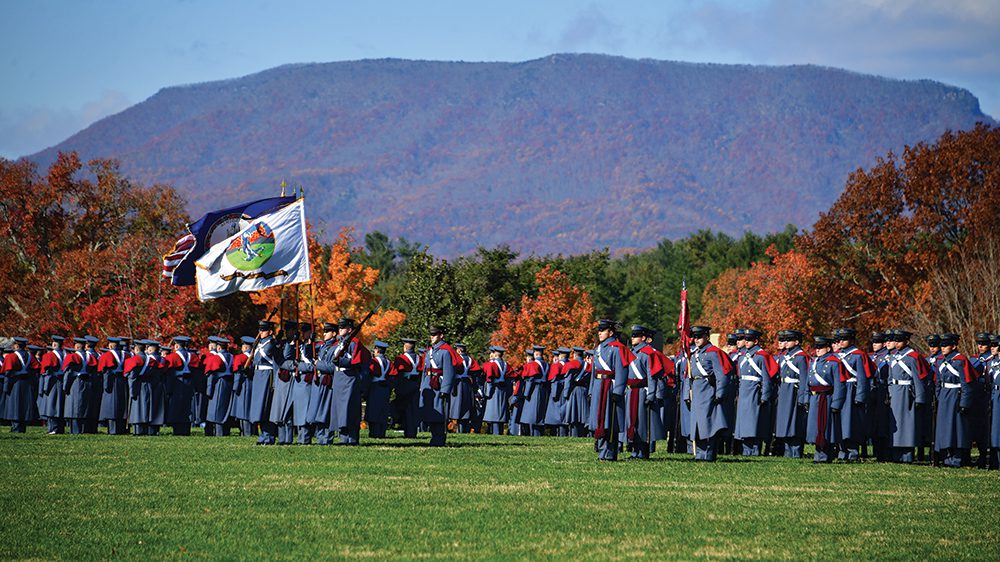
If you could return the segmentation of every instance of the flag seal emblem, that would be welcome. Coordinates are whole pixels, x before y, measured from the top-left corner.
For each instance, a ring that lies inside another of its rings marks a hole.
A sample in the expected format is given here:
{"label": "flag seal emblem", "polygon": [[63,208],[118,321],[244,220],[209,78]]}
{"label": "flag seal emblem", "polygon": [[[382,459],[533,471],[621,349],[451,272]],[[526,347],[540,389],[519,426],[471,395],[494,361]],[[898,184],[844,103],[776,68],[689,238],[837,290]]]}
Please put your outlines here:
{"label": "flag seal emblem", "polygon": [[236,269],[242,271],[252,271],[260,268],[273,256],[276,242],[274,233],[270,226],[264,221],[258,221],[241,232],[239,236],[234,238],[226,251],[226,260]]}

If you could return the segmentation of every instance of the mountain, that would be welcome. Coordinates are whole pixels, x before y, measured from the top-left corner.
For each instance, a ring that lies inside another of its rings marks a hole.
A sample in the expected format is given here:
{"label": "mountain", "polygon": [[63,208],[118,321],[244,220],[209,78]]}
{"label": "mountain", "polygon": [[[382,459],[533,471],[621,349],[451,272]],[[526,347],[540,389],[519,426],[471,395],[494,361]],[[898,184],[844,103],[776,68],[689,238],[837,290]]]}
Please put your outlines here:
{"label": "mountain", "polygon": [[933,140],[946,130],[968,129],[978,121],[992,122],[969,91],[931,81],[903,81],[815,66],[770,67],[699,64],[593,55],[554,55],[522,63],[483,63],[382,60],[286,65],[237,79],[165,88],[143,102],[91,125],[60,144],[30,157],[45,167],[59,151],[77,150],[83,158],[119,158],[124,172],[139,182],[173,184],[187,198],[192,216],[245,199],[276,195],[280,181],[306,188],[308,217],[330,238],[342,224],[423,242],[438,256],[452,256],[503,243],[526,253],[579,253],[606,247],[618,252],[638,249],[706,227],[734,234],[780,230],[789,222],[806,228],[838,197],[850,172],[908,144]]}

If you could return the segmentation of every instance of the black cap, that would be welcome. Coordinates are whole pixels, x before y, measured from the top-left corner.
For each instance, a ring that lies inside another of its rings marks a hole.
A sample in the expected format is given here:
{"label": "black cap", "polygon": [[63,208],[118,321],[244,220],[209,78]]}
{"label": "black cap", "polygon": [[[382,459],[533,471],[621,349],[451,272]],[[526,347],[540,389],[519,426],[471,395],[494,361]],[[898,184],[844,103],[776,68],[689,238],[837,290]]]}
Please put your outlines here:
{"label": "black cap", "polygon": [[275,327],[275,323],[267,320],[263,320],[258,323],[258,331],[272,331]]}
{"label": "black cap", "polygon": [[600,319],[598,322],[597,329],[598,331],[609,330],[617,331],[617,324],[614,320],[608,319]]}
{"label": "black cap", "polygon": [[292,331],[296,331],[298,328],[298,323],[293,321],[285,321],[283,325],[283,330],[287,332]]}
{"label": "black cap", "polygon": [[29,351],[42,351],[46,349],[46,348],[36,345],[30,344],[26,346]]}
{"label": "black cap", "polygon": [[745,340],[753,341],[757,341],[763,336],[763,332],[758,330],[749,328],[745,328],[743,332]]}
{"label": "black cap", "polygon": [[185,345],[190,344],[192,341],[191,337],[180,335],[172,337],[172,341]]}
{"label": "black cap", "polygon": [[444,327],[440,325],[435,324],[430,326],[428,331],[430,335],[444,335],[445,331]]}
{"label": "black cap", "polygon": [[747,328],[742,327],[738,327],[734,332],[736,335],[738,339],[745,339]]}
{"label": "black cap", "polygon": [[886,339],[886,335],[883,332],[877,331],[871,333],[871,343],[885,343]]}
{"label": "black cap", "polygon": [[818,348],[822,348],[831,347],[834,340],[832,338],[824,336],[814,336],[814,347]]}
{"label": "black cap", "polygon": [[50,341],[55,342],[62,342],[66,339],[64,336],[58,335],[51,335],[49,338]]}
{"label": "black cap", "polygon": [[985,332],[980,332],[975,335],[975,343],[983,345],[989,345],[991,338],[992,334]]}
{"label": "black cap", "polygon": [[529,357],[533,357],[534,355],[534,350],[531,348],[527,348],[525,351],[525,355]]}
{"label": "black cap", "polygon": [[242,344],[252,345],[254,344],[256,340],[254,337],[248,336],[241,336],[240,340]]}
{"label": "black cap", "polygon": [[388,343],[385,342],[380,340],[378,340],[374,342],[374,347],[376,348],[383,349],[383,350],[388,348],[389,347]]}
{"label": "black cap", "polygon": [[738,339],[735,333],[731,333],[727,335],[727,344],[730,345],[736,345]]}
{"label": "black cap", "polygon": [[959,339],[959,335],[954,333],[944,333],[940,335],[940,341],[942,346],[954,346],[958,344]]}
{"label": "black cap", "polygon": [[344,316],[346,317],[341,317],[338,321],[337,325],[339,329],[348,328],[355,328],[355,323],[354,319]]}
{"label": "black cap", "polygon": [[219,336],[209,336],[207,339],[208,342],[219,344],[227,344],[230,342],[227,338]]}
{"label": "black cap", "polygon": [[468,346],[464,343],[462,342],[458,343],[453,344],[453,347],[462,349],[466,349],[467,347]]}
{"label": "black cap", "polygon": [[27,338],[19,336],[16,336],[11,339],[16,343],[23,346],[27,344],[28,340]]}
{"label": "black cap", "polygon": [[500,353],[504,353],[506,351],[505,348],[504,348],[500,346],[494,345],[489,347],[489,351],[494,352]]}
{"label": "black cap", "polygon": [[330,322],[324,322],[322,325],[322,331],[325,332],[336,332],[338,329],[338,325]]}
{"label": "black cap", "polygon": [[416,344],[416,339],[410,338],[400,338],[400,341],[404,344]]}
{"label": "black cap", "polygon": [[636,324],[631,326],[631,333],[632,337],[641,336],[645,336],[647,332],[647,328],[638,324]]}
{"label": "black cap", "polygon": [[85,338],[86,343],[92,344],[91,345],[99,343],[100,339],[96,337],[91,335],[87,335],[83,337]]}
{"label": "black cap", "polygon": [[910,340],[912,333],[906,330],[895,328],[886,332],[887,341],[900,342],[906,342]]}
{"label": "black cap", "polygon": [[803,337],[803,333],[797,330],[787,329],[783,329],[785,330],[780,330],[777,334],[778,341],[802,341]]}
{"label": "black cap", "polygon": [[849,328],[838,328],[833,331],[833,338],[838,341],[843,340],[854,340],[856,337],[856,330]]}
{"label": "black cap", "polygon": [[942,344],[942,337],[938,334],[930,334],[925,337],[926,344],[931,347],[940,347]]}
{"label": "black cap", "polygon": [[533,351],[539,352],[543,352],[546,348],[545,346],[541,345],[533,345],[532,347]]}
{"label": "black cap", "polygon": [[997,346],[1000,342],[1000,334],[993,334],[991,337],[991,345],[993,346]]}
{"label": "black cap", "polygon": [[700,326],[692,326],[691,331],[692,337],[709,337],[711,330],[711,328],[707,326]]}
{"label": "black cap", "polygon": [[572,348],[572,352],[573,351],[577,353],[581,353],[581,354],[585,352],[585,349],[581,347],[576,347],[576,346]]}
{"label": "black cap", "polygon": [[311,331],[313,328],[312,324],[308,322],[300,322],[298,325],[299,330],[302,331]]}

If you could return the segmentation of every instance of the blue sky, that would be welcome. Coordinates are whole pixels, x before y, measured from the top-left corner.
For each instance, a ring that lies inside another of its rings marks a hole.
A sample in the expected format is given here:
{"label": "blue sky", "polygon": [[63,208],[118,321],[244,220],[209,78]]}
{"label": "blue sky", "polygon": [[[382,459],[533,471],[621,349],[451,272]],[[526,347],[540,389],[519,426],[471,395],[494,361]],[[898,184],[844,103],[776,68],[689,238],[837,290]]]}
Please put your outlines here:
{"label": "blue sky", "polygon": [[11,158],[29,154],[59,142],[93,122],[148,98],[162,87],[236,77],[287,63],[384,58],[481,61],[522,61],[557,52],[590,52],[645,58],[702,62],[781,65],[810,63],[905,79],[927,78],[966,88],[979,98],[984,113],[1000,117],[1000,0],[840,0],[660,1],[574,2],[554,0],[349,2],[290,0],[280,2],[221,0],[0,0],[3,16],[0,27],[0,156]]}

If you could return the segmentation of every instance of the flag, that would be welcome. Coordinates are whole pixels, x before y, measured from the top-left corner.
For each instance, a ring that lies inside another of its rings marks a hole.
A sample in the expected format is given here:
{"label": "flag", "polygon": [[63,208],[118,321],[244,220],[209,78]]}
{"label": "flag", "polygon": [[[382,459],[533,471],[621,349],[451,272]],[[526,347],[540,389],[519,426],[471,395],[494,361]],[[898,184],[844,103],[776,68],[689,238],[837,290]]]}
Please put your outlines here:
{"label": "flag", "polygon": [[163,257],[162,277],[173,280],[175,271],[177,267],[190,252],[196,243],[196,237],[192,234],[187,234],[178,240],[175,244],[171,252]]}
{"label": "flag", "polygon": [[682,287],[680,295],[680,311],[677,329],[680,335],[680,345],[685,357],[689,358],[692,339],[687,298],[686,280],[682,282]]}
{"label": "flag", "polygon": [[173,250],[163,258],[163,277],[169,279],[174,286],[190,286],[195,284],[195,261],[203,255],[208,248],[242,230],[247,226],[248,222],[261,215],[272,212],[295,201],[295,196],[287,196],[262,199],[207,213],[202,218],[188,226],[189,233],[185,235],[176,242]]}
{"label": "flag", "polygon": [[254,219],[242,230],[215,244],[202,256],[196,260],[196,276],[199,299],[205,301],[240,291],[254,291],[287,284],[310,282],[310,269],[303,199],[268,214],[261,215]]}

